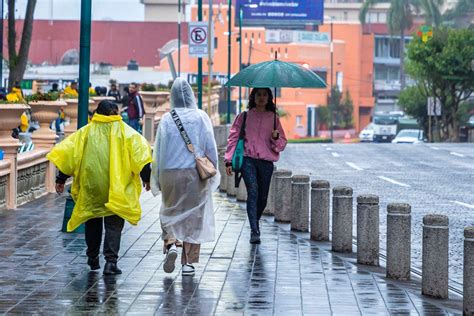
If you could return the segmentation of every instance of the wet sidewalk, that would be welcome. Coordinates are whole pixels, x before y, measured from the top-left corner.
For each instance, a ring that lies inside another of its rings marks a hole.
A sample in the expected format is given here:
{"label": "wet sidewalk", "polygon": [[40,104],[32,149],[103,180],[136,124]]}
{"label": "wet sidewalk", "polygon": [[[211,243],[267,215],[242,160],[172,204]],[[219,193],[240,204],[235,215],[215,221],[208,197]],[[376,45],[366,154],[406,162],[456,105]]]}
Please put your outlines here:
{"label": "wet sidewalk", "polygon": [[196,276],[182,277],[178,268],[171,274],[164,274],[162,267],[163,259],[159,210],[160,200],[147,193],[142,196],[143,218],[137,227],[126,225],[123,234],[119,265],[124,274],[117,276],[103,276],[101,272],[90,272],[86,262],[84,235],[60,233],[65,199],[52,194],[21,207],[16,211],[0,211],[0,314],[72,314],[189,315],[251,315],[324,315],[399,314],[432,315],[462,314],[462,299],[450,292],[450,300],[433,300],[421,295],[419,279],[409,282],[398,282],[386,279],[384,269],[355,265],[355,255],[341,255],[330,252],[330,244],[309,241],[309,234],[296,234],[289,231],[289,225],[274,224],[273,217],[265,217],[262,227],[262,245],[254,246],[248,243],[250,232],[244,207],[222,194],[215,194],[216,224],[216,242],[202,245],[201,263],[196,265]]}

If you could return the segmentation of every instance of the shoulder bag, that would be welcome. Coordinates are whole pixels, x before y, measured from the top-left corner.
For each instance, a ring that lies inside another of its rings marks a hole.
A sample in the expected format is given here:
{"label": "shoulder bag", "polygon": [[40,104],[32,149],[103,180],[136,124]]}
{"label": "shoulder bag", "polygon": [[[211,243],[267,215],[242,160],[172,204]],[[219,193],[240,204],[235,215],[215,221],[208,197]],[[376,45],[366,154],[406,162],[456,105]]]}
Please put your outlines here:
{"label": "shoulder bag", "polygon": [[240,183],[241,177],[242,179],[241,171],[244,155],[245,132],[246,124],[247,112],[243,112],[243,121],[240,129],[239,138],[232,157],[232,170],[234,171],[235,175],[235,187],[238,187]]}

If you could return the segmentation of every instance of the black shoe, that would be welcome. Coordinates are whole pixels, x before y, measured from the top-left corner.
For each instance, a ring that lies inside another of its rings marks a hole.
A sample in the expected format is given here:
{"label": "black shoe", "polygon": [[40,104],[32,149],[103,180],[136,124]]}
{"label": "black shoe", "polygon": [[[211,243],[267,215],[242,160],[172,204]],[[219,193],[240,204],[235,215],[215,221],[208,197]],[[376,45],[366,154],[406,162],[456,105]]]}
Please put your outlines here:
{"label": "black shoe", "polygon": [[117,267],[117,263],[113,262],[106,262],[103,273],[105,275],[115,275],[120,274],[123,272]]}
{"label": "black shoe", "polygon": [[250,244],[260,244],[261,240],[260,242],[260,236],[258,232],[256,232],[252,231],[251,234],[250,240]]}
{"label": "black shoe", "polygon": [[87,261],[87,263],[90,267],[91,270],[96,270],[100,269],[99,257],[91,258],[89,257]]}

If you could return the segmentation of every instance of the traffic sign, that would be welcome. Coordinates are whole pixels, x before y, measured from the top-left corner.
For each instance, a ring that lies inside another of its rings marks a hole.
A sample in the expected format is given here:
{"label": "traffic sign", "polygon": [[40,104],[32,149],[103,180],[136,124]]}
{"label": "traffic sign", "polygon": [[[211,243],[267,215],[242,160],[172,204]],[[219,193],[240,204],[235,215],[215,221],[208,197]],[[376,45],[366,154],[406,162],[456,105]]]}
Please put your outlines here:
{"label": "traffic sign", "polygon": [[441,109],[442,109],[440,100],[437,97],[436,100],[432,97],[428,97],[427,100],[427,112],[428,116],[441,116]]}
{"label": "traffic sign", "polygon": [[208,43],[209,37],[208,22],[189,22],[189,56],[192,57],[196,57],[200,58],[208,56]]}

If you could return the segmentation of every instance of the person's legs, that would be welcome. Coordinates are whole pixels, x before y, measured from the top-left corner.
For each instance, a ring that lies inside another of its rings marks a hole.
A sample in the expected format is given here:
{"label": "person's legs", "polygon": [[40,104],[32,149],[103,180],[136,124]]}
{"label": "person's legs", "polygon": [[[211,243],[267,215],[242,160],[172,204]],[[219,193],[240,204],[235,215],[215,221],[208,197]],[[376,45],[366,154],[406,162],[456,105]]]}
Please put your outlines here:
{"label": "person's legs", "polygon": [[193,263],[195,263],[199,262],[200,249],[201,245],[199,244],[187,243],[189,242],[183,242],[183,247],[181,260],[182,266],[182,275],[185,276],[191,276],[195,274],[195,269],[193,265]]}
{"label": "person's legs", "polygon": [[273,163],[268,161],[260,160],[257,163],[257,178],[258,188],[257,211],[257,227],[259,227],[259,221],[262,215],[267,204],[269,190],[271,179],[273,172]]}
{"label": "person's legs", "polygon": [[243,161],[242,170],[242,175],[246,186],[247,192],[247,200],[246,204],[247,208],[247,213],[250,225],[252,232],[258,232],[257,223],[257,209],[258,193],[257,170],[254,159],[244,157]]}
{"label": "person's legs", "polygon": [[87,246],[87,250],[86,253],[88,257],[88,264],[92,270],[96,270],[100,268],[99,263],[99,258],[100,248],[102,236],[103,222],[103,218],[94,218],[89,220],[85,224],[85,238]]}
{"label": "person's legs", "polygon": [[117,266],[118,253],[119,253],[121,237],[122,230],[124,226],[124,219],[116,215],[104,217],[105,228],[104,249],[104,256],[107,262],[104,268],[104,274],[120,274],[121,270]]}

